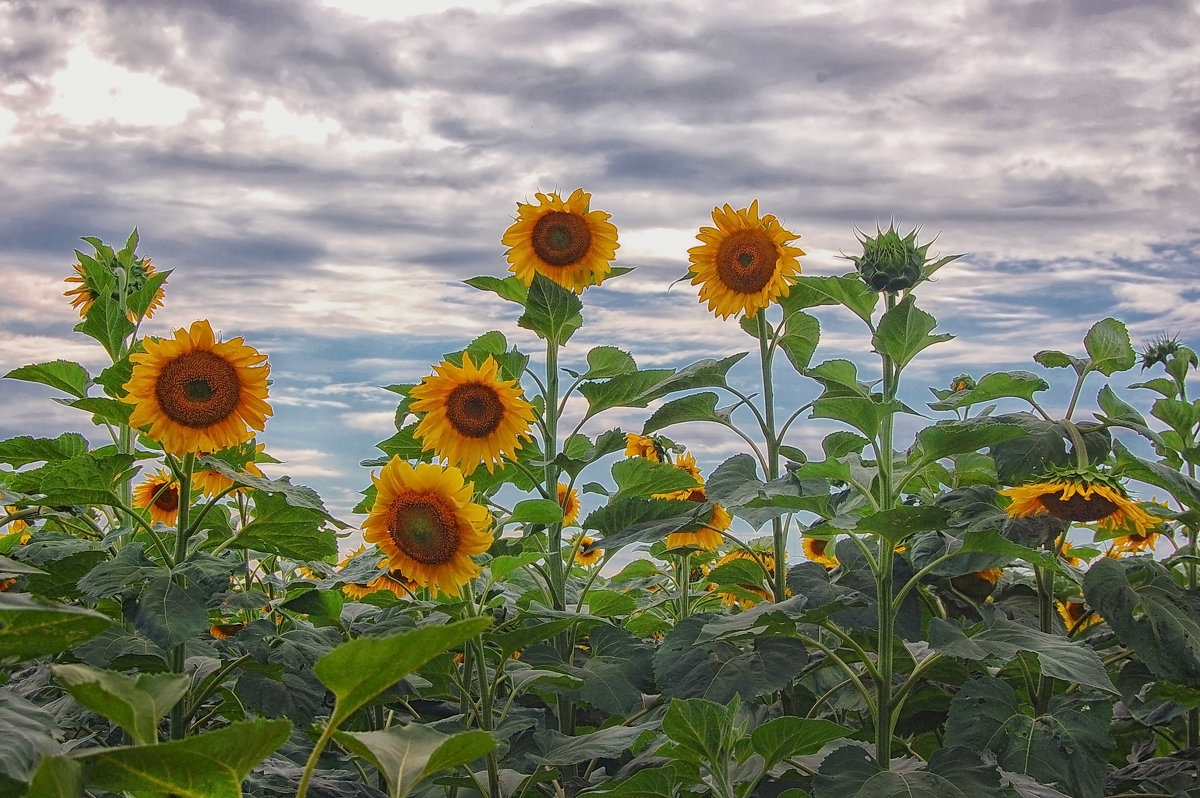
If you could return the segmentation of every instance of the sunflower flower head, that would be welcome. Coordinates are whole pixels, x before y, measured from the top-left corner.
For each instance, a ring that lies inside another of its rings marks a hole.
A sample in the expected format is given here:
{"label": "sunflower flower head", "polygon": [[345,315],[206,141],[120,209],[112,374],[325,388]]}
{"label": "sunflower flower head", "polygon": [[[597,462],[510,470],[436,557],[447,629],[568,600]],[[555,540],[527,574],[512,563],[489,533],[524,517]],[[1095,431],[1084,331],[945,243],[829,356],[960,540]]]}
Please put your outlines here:
{"label": "sunflower flower head", "polygon": [[501,242],[509,248],[505,256],[512,272],[528,287],[537,273],[578,295],[587,287],[600,284],[610,273],[618,244],[616,226],[609,222],[610,213],[590,209],[591,195],[579,188],[564,201],[557,193],[536,193],[538,204],[518,203],[518,216],[502,237]]}
{"label": "sunflower flower head", "polygon": [[499,377],[499,365],[491,355],[476,367],[468,352],[463,352],[461,367],[445,360],[434,369],[434,375],[426,377],[409,392],[412,412],[424,414],[417,426],[414,436],[421,442],[424,451],[433,451],[436,456],[450,465],[471,472],[482,462],[491,473],[502,457],[514,458],[523,441],[531,438],[530,428],[535,416],[532,405],[523,398],[523,392],[515,379],[504,380]]}
{"label": "sunflower flower head", "polygon": [[1057,608],[1058,612],[1069,632],[1081,631],[1091,626],[1103,622],[1103,618],[1090,609],[1081,597],[1072,597],[1064,601],[1057,601]]}
{"label": "sunflower flower head", "polygon": [[918,232],[915,228],[903,237],[891,223],[887,232],[877,228],[876,236],[860,235],[859,240],[863,248],[862,254],[857,256],[846,256],[855,266],[862,280],[877,292],[897,292],[912,288],[921,280],[924,268],[928,260],[928,250],[931,244],[918,245],[916,237]]}
{"label": "sunflower flower head", "polygon": [[133,503],[135,507],[146,509],[152,521],[174,527],[178,518],[180,499],[179,482],[162,470],[146,476],[144,480],[135,487],[133,493]]}
{"label": "sunflower flower head", "polygon": [[257,431],[262,431],[272,411],[266,400],[269,370],[265,357],[239,338],[217,342],[208,320],[198,320],[187,329],[178,329],[172,339],[143,339],[144,351],[129,356],[133,366],[132,375],[124,387],[127,393],[123,400],[134,405],[130,420],[130,426],[144,430],[170,454],[181,455],[203,451],[217,451],[252,439]]}
{"label": "sunflower flower head", "polygon": [[730,528],[733,519],[726,509],[718,503],[714,503],[711,515],[707,521],[692,523],[668,535],[665,542],[667,549],[685,548],[706,551],[715,551],[725,542],[722,533]]}
{"label": "sunflower flower head", "polygon": [[382,591],[392,592],[397,598],[404,599],[411,598],[420,587],[415,581],[405,576],[400,569],[392,568],[381,574],[366,584],[346,584],[342,586],[343,593],[353,600],[358,601],[371,594]]}
{"label": "sunflower flower head", "polygon": [[990,596],[1005,571],[1000,568],[991,568],[956,576],[951,579],[951,583],[956,590],[977,601],[982,601]]}
{"label": "sunflower flower head", "polygon": [[581,507],[578,491],[559,481],[557,485],[557,501],[563,512],[563,526],[569,526],[575,523],[578,518]]}
{"label": "sunflower flower head", "polygon": [[[116,303],[125,305],[127,318],[135,322],[143,318],[151,318],[155,310],[163,306],[165,279],[157,273],[149,258],[136,258],[130,246],[120,253],[114,253],[111,248],[94,239],[87,239],[95,245],[96,251],[90,258],[77,251],[79,263],[73,264],[74,274],[64,279],[71,286],[64,294],[83,319],[100,298],[106,296]],[[136,238],[132,238],[131,243],[136,247]]]}
{"label": "sunflower flower head", "polygon": [[1098,522],[1100,527],[1112,532],[1127,530],[1134,534],[1145,535],[1159,526],[1159,520],[1145,511],[1135,502],[1129,499],[1121,482],[1110,473],[1093,467],[1056,469],[1032,484],[1003,489],[999,492],[1011,500],[1005,511],[1013,519],[1048,513],[1063,520],[1078,522]]}
{"label": "sunflower flower head", "polygon": [[830,549],[831,540],[824,538],[807,536],[803,536],[801,542],[803,551],[806,558],[823,566],[827,569],[837,568],[840,564],[836,556]]}
{"label": "sunflower flower head", "polygon": [[575,562],[582,567],[590,567],[601,561],[604,555],[604,550],[598,547],[595,540],[589,536],[585,535],[579,538],[574,557]]}
{"label": "sunflower flower head", "polygon": [[700,286],[699,301],[708,303],[708,310],[723,319],[740,313],[749,317],[787,295],[800,271],[799,257],[806,253],[790,244],[799,237],[782,227],[774,215],[759,215],[758,201],[754,200],[748,208],[736,210],[729,204],[712,209],[713,227],[701,227],[697,237],[702,245],[689,249],[691,285]]}
{"label": "sunflower flower head", "polygon": [[657,462],[666,462],[666,449],[660,440],[654,436],[646,436],[631,432],[626,434],[627,445],[625,451],[626,457],[642,457]]}
{"label": "sunflower flower head", "polygon": [[451,596],[459,595],[461,587],[480,573],[480,568],[471,558],[488,550],[492,543],[491,518],[485,506],[472,502],[473,487],[456,467],[425,463],[413,465],[396,456],[385,465],[378,477],[372,476],[377,495],[368,517],[363,524],[365,542],[377,544],[385,555],[388,569],[397,569],[419,586],[430,588]]}

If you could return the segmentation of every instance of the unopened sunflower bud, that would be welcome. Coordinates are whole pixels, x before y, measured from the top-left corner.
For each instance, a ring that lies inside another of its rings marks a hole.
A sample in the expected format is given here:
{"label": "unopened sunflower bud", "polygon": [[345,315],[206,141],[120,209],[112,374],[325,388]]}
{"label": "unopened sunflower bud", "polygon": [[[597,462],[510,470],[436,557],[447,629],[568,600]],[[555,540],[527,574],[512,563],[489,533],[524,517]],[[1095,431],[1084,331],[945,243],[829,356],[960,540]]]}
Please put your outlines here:
{"label": "unopened sunflower bud", "polygon": [[950,380],[950,388],[952,392],[957,392],[973,390],[977,385],[976,381],[971,377],[965,374],[961,374]]}
{"label": "unopened sunflower bud", "polygon": [[853,261],[861,278],[876,291],[896,292],[909,289],[920,281],[930,244],[918,246],[916,239],[916,228],[902,238],[892,223],[887,231],[877,230],[877,236],[865,236],[859,239],[863,246],[863,254],[859,256],[848,256],[849,260]]}

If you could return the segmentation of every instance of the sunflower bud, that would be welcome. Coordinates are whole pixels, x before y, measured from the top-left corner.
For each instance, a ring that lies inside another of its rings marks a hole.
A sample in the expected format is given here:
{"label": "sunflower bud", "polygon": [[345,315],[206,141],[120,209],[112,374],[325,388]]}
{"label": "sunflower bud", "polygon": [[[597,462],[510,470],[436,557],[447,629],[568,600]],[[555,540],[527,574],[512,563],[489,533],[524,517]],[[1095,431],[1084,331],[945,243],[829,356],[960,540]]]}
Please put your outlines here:
{"label": "sunflower bud", "polygon": [[966,374],[961,374],[950,380],[950,391],[956,392],[973,390],[977,385],[976,381],[970,376]]}
{"label": "sunflower bud", "polygon": [[1145,347],[1141,355],[1141,366],[1143,370],[1160,363],[1171,370],[1171,366],[1174,361],[1182,361],[1182,372],[1186,372],[1188,366],[1197,367],[1197,356],[1194,351],[1180,343],[1177,336],[1168,337],[1164,335],[1151,340]]}
{"label": "sunflower bud", "polygon": [[877,236],[865,236],[859,239],[863,246],[863,254],[859,256],[848,256],[849,260],[853,261],[861,278],[876,291],[897,292],[911,288],[920,281],[927,259],[927,252],[930,245],[918,246],[916,239],[917,230],[913,229],[908,235],[901,237],[892,223],[887,231],[877,230]]}

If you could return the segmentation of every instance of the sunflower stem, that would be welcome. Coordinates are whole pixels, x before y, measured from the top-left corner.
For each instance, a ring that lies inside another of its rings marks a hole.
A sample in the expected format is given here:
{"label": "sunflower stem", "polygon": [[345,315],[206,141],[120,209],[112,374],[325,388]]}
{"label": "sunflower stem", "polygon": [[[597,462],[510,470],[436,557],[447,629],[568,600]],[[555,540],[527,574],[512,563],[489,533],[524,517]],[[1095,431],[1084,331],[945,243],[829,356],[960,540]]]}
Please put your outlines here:
{"label": "sunflower stem", "polygon": [[[883,768],[890,768],[893,720],[892,679],[894,667],[894,630],[895,612],[892,599],[893,587],[894,545],[880,537],[878,548],[877,591],[877,665],[878,677],[876,681],[876,738],[877,760]],[[878,446],[879,510],[884,511],[893,510],[895,503],[893,460],[894,414],[889,412],[882,418]],[[887,354],[881,354],[883,400],[886,406],[893,403],[897,394],[899,369],[893,359]],[[885,295],[886,311],[891,311],[896,305],[896,294],[888,291]]]}
{"label": "sunflower stem", "polygon": [[1064,419],[1061,423],[1066,429],[1072,441],[1077,466],[1081,470],[1089,468],[1089,461],[1085,443],[1081,433],[1076,425],[1068,419]]}
{"label": "sunflower stem", "polygon": [[[190,519],[192,474],[195,462],[195,453],[188,453],[184,458],[177,476],[179,484],[179,501],[174,558],[174,565],[178,565],[186,561]],[[185,719],[185,701],[180,700],[171,710],[170,735],[172,740],[182,740],[186,734]],[[173,673],[183,674],[185,664],[185,643],[181,642],[171,650],[171,669]],[[178,581],[183,578],[174,574],[171,579]]]}
{"label": "sunflower stem", "polygon": [[[1050,569],[1042,566],[1034,566],[1035,576],[1039,602],[1039,627],[1041,632],[1047,634],[1052,633],[1052,616],[1054,612],[1053,573]],[[1035,714],[1039,716],[1046,712],[1053,693],[1054,679],[1043,673],[1039,673],[1037,692],[1035,699]]]}
{"label": "sunflower stem", "polygon": [[[757,312],[756,324],[763,386],[763,423],[766,447],[766,474],[768,483],[779,477],[779,441],[776,429],[772,372],[772,358],[774,350],[768,339],[766,309],[761,307]],[[776,603],[783,601],[786,594],[786,530],[781,517],[777,516],[772,519],[773,552],[776,566],[772,581],[772,595]]]}

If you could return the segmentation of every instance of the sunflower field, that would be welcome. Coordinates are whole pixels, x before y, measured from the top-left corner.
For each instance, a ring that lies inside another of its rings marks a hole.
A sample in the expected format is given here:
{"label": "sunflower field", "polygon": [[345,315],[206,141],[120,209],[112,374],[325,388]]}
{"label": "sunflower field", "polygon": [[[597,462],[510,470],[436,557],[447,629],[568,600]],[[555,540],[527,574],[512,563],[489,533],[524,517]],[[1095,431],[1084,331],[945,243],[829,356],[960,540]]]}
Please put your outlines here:
{"label": "sunflower field", "polygon": [[[1074,352],[1033,351],[1031,370],[959,375],[913,407],[908,365],[950,337],[918,302],[937,270],[954,263],[894,226],[860,236],[844,275],[803,275],[798,237],[757,205],[715,207],[683,274],[718,323],[740,325],[747,350],[668,368],[646,368],[618,347],[571,348],[588,293],[631,270],[614,265],[619,231],[583,189],[535,195],[503,235],[509,273],[467,279],[482,301],[515,310],[519,334],[491,331],[450,351],[425,374],[386,388],[396,396],[396,433],[365,453],[360,525],[333,518],[315,491],[259,469],[274,459],[258,439],[272,415],[268,355],[240,337],[220,340],[203,318],[161,339],[138,332],[163,302],[168,274],[137,253],[136,232],[120,250],[90,237],[66,283],[80,333],[102,348],[112,364],[94,374],[66,359],[22,366],[3,377],[42,384],[49,398],[89,415],[97,434],[0,440],[0,796],[293,796],[297,798],[614,796],[658,798],[1099,798],[1200,796],[1199,402],[1187,394],[1198,356],[1176,337],[1134,345],[1119,319],[1098,320]],[[861,326],[861,360],[814,360],[826,313]],[[686,435],[713,424],[742,450],[704,474]],[[812,420],[833,430],[810,452],[796,446],[797,432]],[[1118,390],[1108,379],[1141,366],[1148,379]],[[641,418],[630,430],[604,417]]]}

